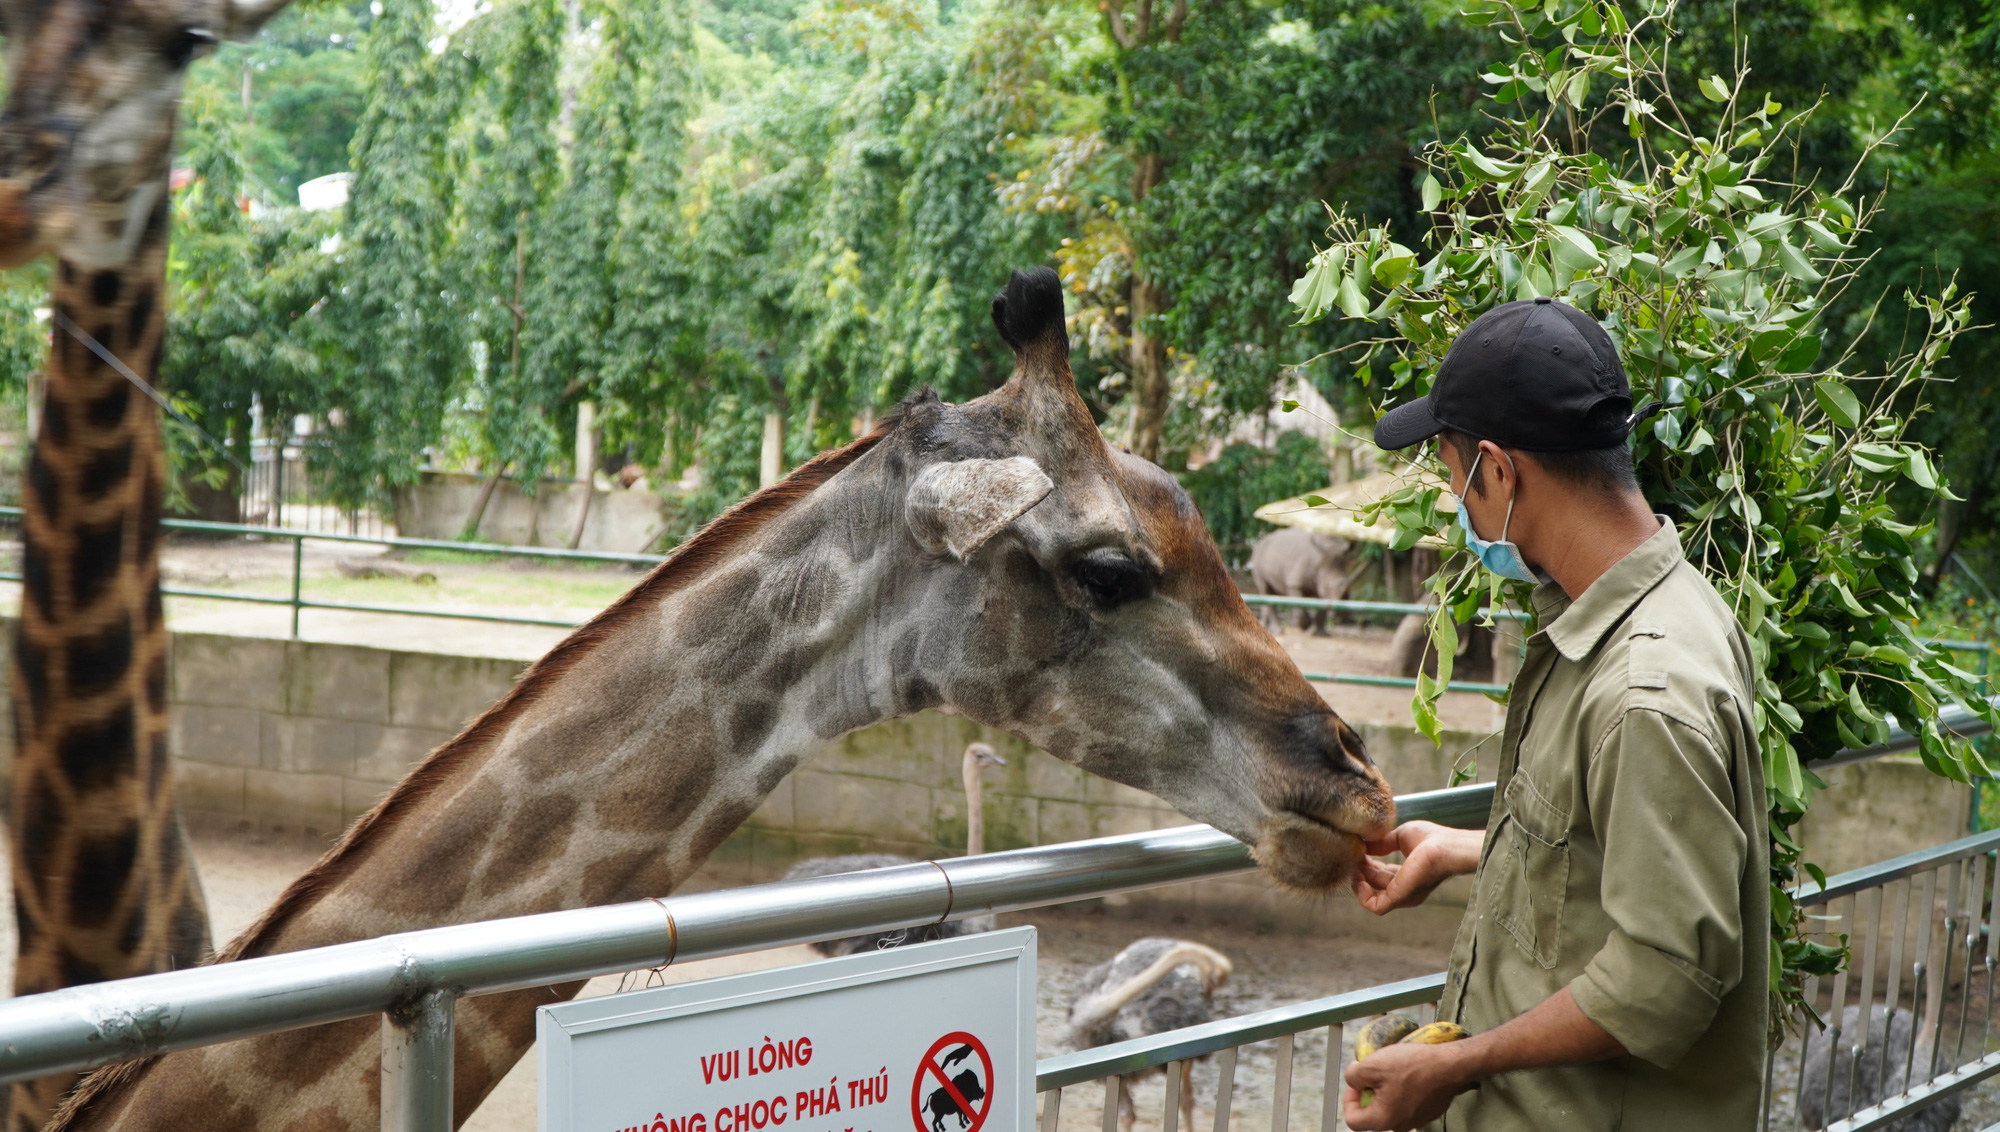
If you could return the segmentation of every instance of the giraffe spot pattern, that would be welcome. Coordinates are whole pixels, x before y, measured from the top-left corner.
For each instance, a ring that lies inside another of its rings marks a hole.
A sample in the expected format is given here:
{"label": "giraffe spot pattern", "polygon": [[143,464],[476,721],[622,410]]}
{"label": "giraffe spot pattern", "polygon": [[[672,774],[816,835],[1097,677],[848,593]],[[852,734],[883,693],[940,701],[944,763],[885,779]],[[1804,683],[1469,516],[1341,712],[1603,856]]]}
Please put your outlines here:
{"label": "giraffe spot pattern", "polygon": [[47,668],[48,653],[41,643],[33,639],[25,632],[17,632],[16,649],[16,669],[22,680],[28,704],[37,720],[45,715],[48,702],[49,689]]}
{"label": "giraffe spot pattern", "polygon": [[168,953],[177,960],[179,966],[193,966],[208,960],[209,940],[208,914],[192,891],[184,894],[174,913],[170,928]]}
{"label": "giraffe spot pattern", "polygon": [[164,651],[155,653],[147,663],[144,680],[146,698],[148,710],[157,715],[164,715],[168,709],[168,674],[166,656]]}
{"label": "giraffe spot pattern", "polygon": [[487,895],[496,895],[512,889],[531,874],[537,866],[548,863],[570,839],[579,810],[578,801],[568,794],[542,798],[524,798],[509,821],[495,852],[480,875],[479,891]]}
{"label": "giraffe spot pattern", "polygon": [[135,721],[132,705],[126,703],[113,710],[108,717],[94,722],[72,725],[57,743],[58,763],[74,789],[81,793],[128,778],[136,770]]}
{"label": "giraffe spot pattern", "polygon": [[760,748],[777,720],[777,707],[773,700],[754,695],[735,704],[729,711],[729,748],[742,756]]}
{"label": "giraffe spot pattern", "polygon": [[[100,431],[110,430],[124,421],[129,410],[132,388],[127,381],[120,379],[99,395],[89,401],[86,411],[87,419],[93,428]],[[129,462],[130,446],[120,444],[115,451],[124,451]]]}
{"label": "giraffe spot pattern", "polygon": [[68,947],[62,947],[59,956],[60,986],[79,986],[105,981],[106,975],[101,966],[78,955]]}
{"label": "giraffe spot pattern", "polygon": [[717,805],[695,835],[689,847],[690,854],[696,859],[706,859],[732,833],[755,812],[756,803],[739,800],[726,800]]}
{"label": "giraffe spot pattern", "polygon": [[405,818],[413,836],[407,860],[410,872],[403,883],[387,885],[383,907],[392,913],[420,915],[454,900],[469,887],[474,857],[503,816],[506,793],[497,781],[482,776],[444,804],[427,806]]}
{"label": "giraffe spot pattern", "polygon": [[[43,434],[59,447],[67,444],[70,439],[70,425],[67,405],[58,397],[47,397],[44,404],[42,426]],[[81,348],[68,334],[57,335],[57,340],[67,347]]]}
{"label": "giraffe spot pattern", "polygon": [[123,565],[126,525],[121,517],[102,524],[78,527],[70,558],[71,601],[73,608],[80,609],[94,606],[103,599],[111,582]]}
{"label": "giraffe spot pattern", "polygon": [[[663,862],[663,854],[656,850],[635,850],[598,859],[584,868],[580,880],[579,897],[582,906],[593,906],[640,898],[649,893],[639,890],[645,888],[660,893],[670,890],[672,883],[671,872]],[[664,878],[655,885],[635,885],[635,878],[648,869],[664,870]]]}
{"label": "giraffe spot pattern", "polygon": [[[135,343],[142,341],[153,315],[155,299],[155,290],[150,283],[141,284],[135,295],[128,317],[128,341]],[[156,364],[149,366],[149,374],[157,374]]]}
{"label": "giraffe spot pattern", "polygon": [[110,269],[106,269],[96,272],[91,281],[91,293],[93,301],[100,307],[109,306],[117,302],[122,288],[122,280],[118,272]]}
{"label": "giraffe spot pattern", "polygon": [[61,847],[56,833],[67,826],[67,815],[65,805],[48,783],[45,772],[34,772],[34,777],[23,794],[27,803],[19,849],[28,874],[39,885],[54,875],[54,867]]}
{"label": "giraffe spot pattern", "polygon": [[171,763],[168,742],[165,733],[157,733],[150,739],[148,762],[146,771],[148,796],[155,798],[161,797]]}
{"label": "giraffe spot pattern", "polygon": [[47,549],[39,540],[30,537],[25,542],[23,553],[23,583],[26,595],[33,604],[41,620],[45,622],[55,622],[55,599]]}
{"label": "giraffe spot pattern", "polygon": [[151,893],[146,891],[150,886],[141,883],[133,900],[124,925],[119,934],[118,947],[121,955],[130,956],[137,954],[143,944],[148,923],[148,914],[151,901]]}
{"label": "giraffe spot pattern", "polygon": [[42,513],[46,515],[54,514],[58,510],[59,500],[56,477],[38,444],[31,455],[28,473],[30,487]]}
{"label": "giraffe spot pattern", "polygon": [[66,648],[66,673],[70,698],[85,698],[99,695],[115,687],[126,675],[131,665],[133,653],[133,635],[130,621],[120,617],[95,635],[70,641]]}
{"label": "giraffe spot pattern", "polygon": [[75,854],[70,878],[69,913],[71,923],[86,929],[100,927],[107,923],[116,903],[116,896],[125,878],[131,876],[138,859],[140,832],[136,822],[128,822],[125,827],[113,833],[80,838]]}
{"label": "giraffe spot pattern", "polygon": [[660,731],[682,737],[680,758],[670,768],[656,758],[629,755],[603,779],[594,799],[593,818],[597,828],[617,832],[648,832],[677,828],[688,819],[713,786],[715,772],[713,752],[718,744],[700,740],[712,730],[705,711],[689,707],[670,717]]}

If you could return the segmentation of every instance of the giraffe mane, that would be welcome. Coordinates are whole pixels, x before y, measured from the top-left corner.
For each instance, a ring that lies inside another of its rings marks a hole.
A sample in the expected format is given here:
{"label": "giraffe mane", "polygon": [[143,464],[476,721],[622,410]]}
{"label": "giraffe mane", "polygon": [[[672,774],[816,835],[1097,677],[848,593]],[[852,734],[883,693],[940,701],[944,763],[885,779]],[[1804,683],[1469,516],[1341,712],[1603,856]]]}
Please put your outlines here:
{"label": "giraffe mane", "polygon": [[[378,837],[391,831],[430,793],[499,735],[523,711],[594,648],[658,602],[705,575],[748,537],[859,459],[897,429],[912,406],[937,400],[935,391],[925,387],[882,417],[873,431],[844,447],[818,454],[781,481],[746,498],[714,519],[681,545],[648,576],[536,661],[504,696],[450,740],[435,749],[386,796],[364,815],[304,874],[292,882],[260,918],[204,965],[260,956],[287,924],[353,871]],[[155,1055],[105,1066],[88,1073],[54,1112],[44,1132],[62,1132],[81,1111],[134,1083],[160,1059]]]}

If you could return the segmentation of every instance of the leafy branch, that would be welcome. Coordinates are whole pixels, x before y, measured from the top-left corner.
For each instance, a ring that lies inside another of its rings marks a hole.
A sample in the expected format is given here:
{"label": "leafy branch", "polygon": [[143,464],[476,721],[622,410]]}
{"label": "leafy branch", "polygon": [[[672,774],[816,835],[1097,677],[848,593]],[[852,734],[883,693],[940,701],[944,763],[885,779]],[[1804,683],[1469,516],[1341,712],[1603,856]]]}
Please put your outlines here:
{"label": "leafy branch", "polygon": [[[1687,554],[1730,603],[1747,637],[1758,674],[1753,709],[1771,803],[1774,1019],[1799,1018],[1801,977],[1838,969],[1845,949],[1802,939],[1803,916],[1786,894],[1802,872],[1819,878],[1790,834],[1821,784],[1808,768],[1814,759],[1887,740],[1892,719],[1918,737],[1920,758],[1932,772],[1960,782],[1990,771],[1975,747],[1941,727],[1939,709],[1954,703],[1992,720],[1977,680],[1918,633],[1916,548],[1930,525],[1899,522],[1887,494],[1901,480],[1930,500],[1954,499],[1926,449],[1906,435],[1927,383],[1971,316],[1955,285],[1898,297],[1919,315],[1922,332],[1872,371],[1857,368],[1859,330],[1831,349],[1827,312],[1868,262],[1858,243],[1882,202],[1853,198],[1853,174],[1831,192],[1799,178],[1791,158],[1817,105],[1792,114],[1752,86],[1746,45],[1734,73],[1697,79],[1701,101],[1682,101],[1673,87],[1674,4],[1649,4],[1636,19],[1608,0],[1562,0],[1530,7],[1507,0],[1479,0],[1466,15],[1516,48],[1512,61],[1488,69],[1493,130],[1486,140],[1441,140],[1428,148],[1420,189],[1431,226],[1420,252],[1339,213],[1292,297],[1305,323],[1336,314],[1384,326],[1352,358],[1364,383],[1385,371],[1399,400],[1425,393],[1453,337],[1479,314],[1502,302],[1550,295],[1592,313],[1617,343],[1639,403],[1658,398],[1667,408],[1634,436],[1635,461],[1649,499],[1678,525]],[[1417,481],[1375,506],[1394,518],[1406,546],[1429,534],[1446,540],[1447,564],[1428,584],[1438,599],[1430,630],[1442,662],[1437,680],[1420,680],[1412,711],[1432,736],[1456,638],[1455,620],[1507,597],[1532,612],[1523,587],[1480,573],[1440,504],[1441,485]]]}

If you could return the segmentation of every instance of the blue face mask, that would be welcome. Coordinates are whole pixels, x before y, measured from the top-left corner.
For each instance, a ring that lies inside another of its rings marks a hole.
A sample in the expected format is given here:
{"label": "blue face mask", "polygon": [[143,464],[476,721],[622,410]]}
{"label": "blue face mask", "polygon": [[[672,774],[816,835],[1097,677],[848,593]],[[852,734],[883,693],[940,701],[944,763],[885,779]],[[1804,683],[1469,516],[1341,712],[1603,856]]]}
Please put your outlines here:
{"label": "blue face mask", "polygon": [[[1481,538],[1475,530],[1469,517],[1469,510],[1463,498],[1457,500],[1457,516],[1467,544],[1487,570],[1501,577],[1517,581],[1533,583],[1550,581],[1549,577],[1528,565],[1516,544],[1506,539],[1515,500],[1510,497],[1499,540],[1489,541]],[[1476,458],[1467,475],[1468,490],[1474,482],[1480,461],[1483,457],[1483,450]]]}

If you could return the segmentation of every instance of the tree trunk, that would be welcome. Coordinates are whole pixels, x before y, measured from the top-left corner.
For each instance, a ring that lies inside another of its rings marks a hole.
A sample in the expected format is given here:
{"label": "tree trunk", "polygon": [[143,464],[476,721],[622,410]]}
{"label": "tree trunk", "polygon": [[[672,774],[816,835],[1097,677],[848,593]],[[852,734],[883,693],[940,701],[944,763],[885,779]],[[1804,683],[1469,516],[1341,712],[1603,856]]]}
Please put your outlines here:
{"label": "tree trunk", "polygon": [[594,497],[594,481],[598,455],[595,403],[586,401],[579,403],[575,444],[575,478],[583,487],[583,496],[574,525],[566,544],[569,549],[578,549]]}
{"label": "tree trunk", "polygon": [[[1158,463],[1169,398],[1169,384],[1163,343],[1157,336],[1156,318],[1165,311],[1168,299],[1163,290],[1148,279],[1142,256],[1135,265],[1131,284],[1129,356],[1134,412],[1131,443],[1134,453],[1149,461]],[[1163,159],[1155,153],[1138,157],[1132,183],[1133,206],[1139,206],[1163,177]]]}
{"label": "tree trunk", "polygon": [[507,465],[503,462],[488,479],[476,500],[473,508],[467,519],[460,536],[461,541],[475,541],[478,537],[484,514],[498,485],[505,475]]}
{"label": "tree trunk", "polygon": [[772,394],[771,408],[764,415],[762,445],[760,455],[760,488],[771,487],[784,477],[784,434],[788,406],[781,378],[770,378],[769,383]]}
{"label": "tree trunk", "polygon": [[1135,278],[1132,285],[1130,351],[1130,361],[1135,407],[1131,442],[1133,453],[1158,464],[1169,398],[1169,383],[1164,354],[1164,345],[1149,329],[1151,318],[1161,312],[1166,298],[1158,288]]}

